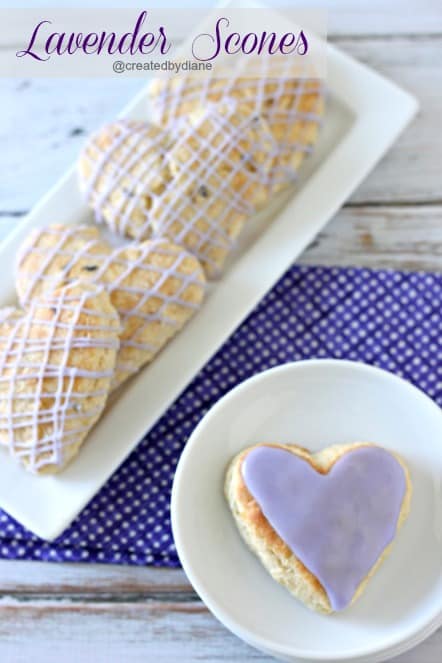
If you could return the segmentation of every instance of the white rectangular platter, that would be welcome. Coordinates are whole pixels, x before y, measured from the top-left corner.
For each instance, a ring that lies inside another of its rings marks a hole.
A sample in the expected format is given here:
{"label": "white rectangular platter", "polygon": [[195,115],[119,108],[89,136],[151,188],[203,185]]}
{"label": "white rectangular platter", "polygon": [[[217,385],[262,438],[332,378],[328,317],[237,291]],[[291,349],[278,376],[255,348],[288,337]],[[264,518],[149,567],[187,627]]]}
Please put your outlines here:
{"label": "white rectangular platter", "polygon": [[[89,436],[79,456],[58,476],[38,477],[27,473],[1,448],[0,479],[0,506],[35,534],[47,540],[53,540],[68,526],[201,368],[337,211],[392,144],[417,110],[417,101],[397,86],[328,44],[327,51],[327,86],[330,94],[323,129],[317,148],[304,167],[295,190],[274,202],[243,237],[221,280],[210,288],[203,308],[191,322],[161,353],[154,362],[123,388]],[[75,170],[71,169],[41,201],[29,215],[0,246],[2,277],[0,284],[0,306],[15,302],[14,275],[14,256],[21,241],[32,228],[53,223],[80,223],[91,219],[78,190]],[[147,95],[143,90],[120,115],[148,120]]]}

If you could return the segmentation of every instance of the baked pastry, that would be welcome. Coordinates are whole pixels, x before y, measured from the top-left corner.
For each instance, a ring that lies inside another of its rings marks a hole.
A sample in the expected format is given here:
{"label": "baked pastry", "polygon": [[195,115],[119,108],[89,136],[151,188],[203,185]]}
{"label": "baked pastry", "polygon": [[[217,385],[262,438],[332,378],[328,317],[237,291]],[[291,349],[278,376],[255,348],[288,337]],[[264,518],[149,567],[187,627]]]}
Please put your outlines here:
{"label": "baked pastry", "polygon": [[262,118],[239,110],[233,102],[200,110],[190,117],[181,119],[168,133],[146,123],[120,122],[109,125],[93,136],[80,157],[79,166],[81,186],[98,222],[105,221],[113,231],[139,241],[153,237],[167,237],[193,252],[203,265],[207,275],[211,277],[218,275],[226,257],[245,222],[268,199],[268,176],[277,151],[274,141]]}
{"label": "baked pastry", "polygon": [[310,608],[326,614],[346,608],[362,594],[369,580],[389,553],[396,535],[409,513],[412,489],[409,473],[404,462],[399,456],[373,444],[356,443],[331,446],[315,454],[295,445],[273,444],[255,445],[244,450],[233,459],[228,469],[225,484],[226,497],[241,535],[274,579]]}
{"label": "baked pastry", "polygon": [[208,103],[218,103],[229,98],[235,100],[240,110],[264,118],[278,147],[278,153],[269,176],[269,188],[271,193],[275,193],[296,180],[301,163],[312,150],[318,138],[325,107],[325,94],[322,82],[318,79],[300,77],[290,58],[284,58],[275,65],[275,59],[273,55],[270,64],[264,56],[253,60],[244,57],[241,64],[235,65],[235,70],[224,77],[217,72],[216,77],[174,77],[153,79],[149,87],[150,104],[154,121],[165,127],[173,127],[179,118],[184,117],[198,109],[206,107]]}
{"label": "baked pastry", "polygon": [[17,296],[22,307],[26,307],[31,301],[56,288],[63,282],[70,282],[79,279],[96,280],[97,265],[101,265],[112,251],[108,243],[102,239],[98,227],[83,225],[69,225],[56,224],[32,230],[22,243],[17,252],[15,263],[15,276]]}
{"label": "baked pastry", "polygon": [[170,176],[170,172],[165,162],[165,157],[171,142],[171,137],[167,131],[148,123],[129,120],[119,120],[107,125],[91,136],[81,154],[78,165],[80,186],[90,207],[94,211],[95,219],[98,223],[105,222],[112,231],[136,239],[147,239],[151,234],[149,214],[153,199],[167,187]]}
{"label": "baked pastry", "polygon": [[265,122],[260,117],[240,111],[235,104],[228,103],[211,106],[181,121],[174,135],[174,142],[167,156],[173,176],[172,183],[153,203],[151,211],[151,222],[155,234],[167,236],[186,247],[199,258],[208,276],[212,278],[220,274],[225,260],[248,219],[268,201],[268,177],[276,152],[275,144]]}
{"label": "baked pastry", "polygon": [[200,307],[205,291],[205,278],[198,260],[182,248],[165,239],[156,239],[115,249],[102,239],[97,228],[88,226],[72,226],[54,225],[33,231],[22,245],[17,258],[16,273],[16,284],[19,300],[24,305],[61,283],[80,278],[91,282],[104,285],[121,319],[120,347],[112,388],[116,387],[146,364],[151,361],[168,340],[176,334]]}
{"label": "baked pastry", "polygon": [[10,308],[2,310],[0,314],[0,444],[9,448],[10,454],[21,462],[27,470],[36,473],[54,473],[62,469],[79,451],[89,431],[99,417],[105,406],[114,372],[119,342],[118,336],[120,327],[118,316],[105,290],[89,284],[78,283],[63,287],[44,297],[32,301],[26,311]]}

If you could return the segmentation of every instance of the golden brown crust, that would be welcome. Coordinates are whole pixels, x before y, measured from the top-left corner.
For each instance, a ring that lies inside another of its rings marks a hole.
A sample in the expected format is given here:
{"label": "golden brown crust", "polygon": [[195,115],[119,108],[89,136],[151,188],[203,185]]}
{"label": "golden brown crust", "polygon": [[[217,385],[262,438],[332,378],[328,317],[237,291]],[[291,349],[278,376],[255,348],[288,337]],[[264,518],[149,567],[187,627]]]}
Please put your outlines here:
{"label": "golden brown crust", "polygon": [[78,279],[87,280],[93,280],[94,273],[87,268],[96,263],[101,264],[104,258],[112,252],[108,244],[102,240],[98,228],[93,226],[81,225],[72,227],[59,224],[53,224],[44,229],[36,228],[26,237],[18,251],[16,263],[16,290],[21,305],[25,306],[32,300],[50,291],[59,286],[61,282],[71,282]]}
{"label": "golden brown crust", "polygon": [[148,239],[151,235],[149,212],[155,198],[165,190],[171,177],[170,171],[165,161],[165,155],[170,145],[170,137],[168,133],[152,124],[125,120],[120,120],[107,125],[90,137],[80,156],[78,166],[80,186],[86,196],[89,206],[94,210],[97,221],[105,221],[114,232],[139,240]]}
{"label": "golden brown crust", "polygon": [[75,284],[56,291],[49,297],[36,301],[26,313],[13,308],[4,313],[0,327],[0,444],[8,446],[11,453],[30,471],[41,474],[59,472],[78,453],[89,431],[100,415],[105,405],[114,372],[118,347],[119,319],[107,293],[93,285]]}
{"label": "golden brown crust", "polygon": [[264,120],[254,116],[249,108],[244,114],[233,103],[224,103],[197,110],[168,131],[146,123],[118,122],[106,126],[89,140],[79,160],[80,183],[97,220],[106,222],[113,231],[136,240],[149,239],[152,235],[166,237],[193,252],[211,277],[218,274],[228,253],[246,221],[268,198],[268,176],[276,154],[275,142]]}
{"label": "golden brown crust", "polygon": [[[309,150],[316,143],[319,135],[320,121],[325,111],[325,100],[321,82],[315,79],[303,79],[292,76],[281,81],[279,77],[264,81],[254,76],[249,78],[235,77],[226,78],[220,77],[214,78],[207,83],[198,79],[153,79],[149,89],[155,120],[165,126],[172,126],[177,119],[188,115],[207,103],[217,103],[228,98],[233,99],[241,112],[259,113],[266,122],[274,138],[281,146],[280,152],[273,164],[274,173],[288,169],[296,173]],[[270,192],[275,193],[290,183],[290,179],[274,179]]]}
{"label": "golden brown crust", "polygon": [[[306,460],[318,472],[327,473],[336,461],[346,453],[360,447],[377,445],[369,443],[360,442],[351,444],[330,446],[315,454],[311,454],[300,446],[283,444],[258,444],[243,450],[230,463],[227,471],[225,483],[225,495],[239,530],[246,543],[257,556],[274,579],[285,587],[297,598],[310,608],[325,615],[333,612],[330,602],[325,590],[317,578],[301,562],[274,530],[249,492],[242,477],[241,466],[248,453],[253,449],[260,446],[269,446],[284,449]],[[393,454],[404,470],[407,486],[397,524],[397,532],[407,518],[410,507],[412,488],[409,472],[403,460],[397,454]],[[385,549],[374,566],[360,584],[351,602],[352,603],[362,594],[369,580],[390,552],[392,543]]]}
{"label": "golden brown crust", "polygon": [[151,361],[161,349],[184,325],[201,305],[205,290],[205,277],[201,266],[197,259],[181,247],[167,240],[150,240],[113,250],[101,237],[96,228],[83,225],[75,226],[65,226],[58,224],[34,231],[24,243],[21,248],[16,271],[16,285],[20,301],[24,306],[37,297],[52,290],[62,282],[68,282],[76,278],[104,285],[109,292],[112,304],[121,316],[121,342],[113,385],[114,389],[142,366]]}
{"label": "golden brown crust", "polygon": [[[117,368],[112,387],[116,388],[141,367],[150,362],[166,344],[171,339],[179,332],[201,306],[205,292],[205,277],[199,261],[179,246],[166,240],[159,243],[148,240],[142,244],[129,246],[116,254],[116,259],[109,264],[100,281],[109,287],[112,303],[121,314],[122,322],[121,345],[117,363]],[[129,272],[126,265],[131,265]]]}
{"label": "golden brown crust", "polygon": [[200,260],[208,277],[213,278],[220,274],[225,260],[246,223],[258,208],[263,206],[268,200],[268,175],[274,160],[275,147],[268,127],[261,118],[255,118],[250,111],[243,113],[230,104],[220,104],[191,114],[175,134],[175,142],[168,154],[168,161],[173,178],[169,187],[154,202],[151,212],[151,222],[156,234],[168,237],[194,253]]}

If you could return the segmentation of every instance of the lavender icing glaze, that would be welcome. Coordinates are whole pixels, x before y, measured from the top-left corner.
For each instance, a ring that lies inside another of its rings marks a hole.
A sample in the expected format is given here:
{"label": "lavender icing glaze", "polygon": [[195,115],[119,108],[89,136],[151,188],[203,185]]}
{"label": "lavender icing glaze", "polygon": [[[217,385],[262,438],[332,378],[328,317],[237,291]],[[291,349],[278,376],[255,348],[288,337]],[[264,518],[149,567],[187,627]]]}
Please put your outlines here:
{"label": "lavender icing glaze", "polygon": [[371,446],[360,447],[343,455],[326,475],[319,473],[305,460],[286,450],[269,446],[260,446],[251,450],[244,459],[241,469],[245,484],[273,528],[305,566],[319,579],[327,594],[333,609],[337,611],[348,606],[359,584],[368,573],[384,550],[395,536],[398,519],[406,489],[406,480],[403,468],[395,457],[382,448]]}

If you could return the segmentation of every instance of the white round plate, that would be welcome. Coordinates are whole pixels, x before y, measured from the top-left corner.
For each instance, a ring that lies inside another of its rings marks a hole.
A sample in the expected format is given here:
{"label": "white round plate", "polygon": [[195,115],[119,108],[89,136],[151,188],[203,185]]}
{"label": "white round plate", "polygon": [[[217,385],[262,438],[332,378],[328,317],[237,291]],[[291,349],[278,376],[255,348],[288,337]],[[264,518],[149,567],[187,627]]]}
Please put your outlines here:
{"label": "white round plate", "polygon": [[[442,624],[442,412],[428,397],[405,381],[384,371],[358,363],[330,360],[312,360],[284,365],[255,376],[237,387],[219,401],[198,425],[187,444],[177,470],[172,493],[172,526],[179,556],[189,580],[213,614],[229,629],[248,643],[283,660],[372,661],[384,660],[417,644]],[[254,442],[299,443],[313,452],[331,444],[370,440],[401,454],[410,467],[414,491],[409,519],[399,533],[391,554],[371,581],[359,601],[347,610],[332,616],[322,616],[307,609],[272,579],[240,538],[223,494],[225,470],[232,456]]]}

